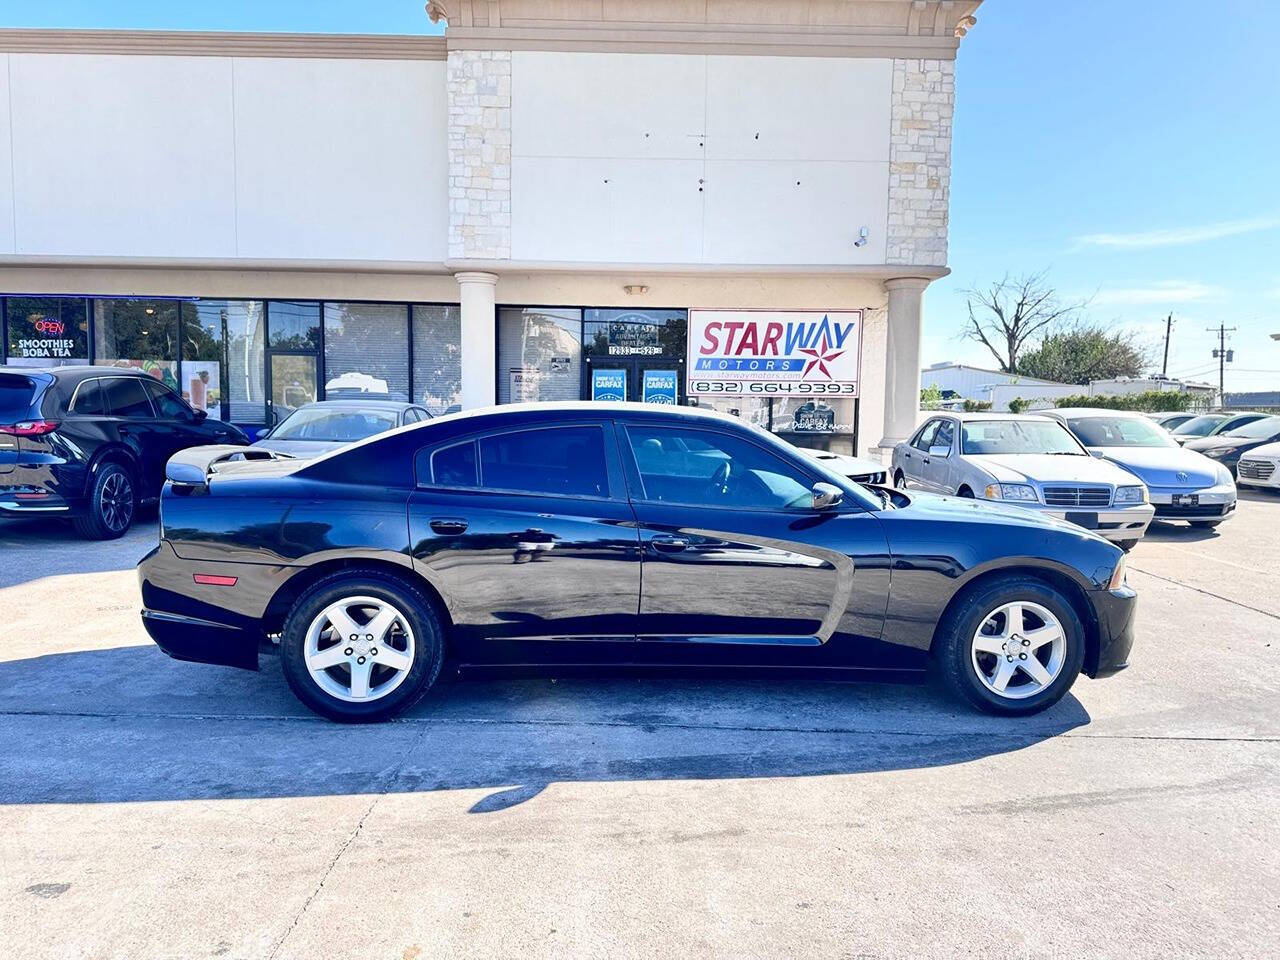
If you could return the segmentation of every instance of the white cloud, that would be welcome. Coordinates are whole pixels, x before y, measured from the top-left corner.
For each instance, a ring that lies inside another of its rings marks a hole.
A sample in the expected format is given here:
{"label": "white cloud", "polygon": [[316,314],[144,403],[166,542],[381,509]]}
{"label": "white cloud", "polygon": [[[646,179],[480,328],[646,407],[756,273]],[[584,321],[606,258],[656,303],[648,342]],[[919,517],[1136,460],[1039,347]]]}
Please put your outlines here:
{"label": "white cloud", "polygon": [[1193,281],[1172,280],[1159,282],[1147,286],[1137,287],[1102,289],[1091,298],[1091,305],[1149,305],[1182,304],[1217,299],[1225,294],[1220,288]]}
{"label": "white cloud", "polygon": [[1095,246],[1116,249],[1142,249],[1185,245],[1273,229],[1280,226],[1280,217],[1270,217],[1231,221],[1205,225],[1130,233],[1099,233],[1075,237],[1076,246]]}

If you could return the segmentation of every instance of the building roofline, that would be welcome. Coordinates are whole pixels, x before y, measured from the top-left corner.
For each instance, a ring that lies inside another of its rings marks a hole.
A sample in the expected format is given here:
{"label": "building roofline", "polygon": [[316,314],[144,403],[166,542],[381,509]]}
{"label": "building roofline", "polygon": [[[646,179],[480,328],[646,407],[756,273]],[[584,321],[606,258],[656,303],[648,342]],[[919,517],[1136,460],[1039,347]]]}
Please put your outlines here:
{"label": "building roofline", "polygon": [[4,27],[0,31],[0,53],[233,57],[353,59],[433,60],[447,60],[446,38],[439,36],[219,32],[203,31],[25,29]]}

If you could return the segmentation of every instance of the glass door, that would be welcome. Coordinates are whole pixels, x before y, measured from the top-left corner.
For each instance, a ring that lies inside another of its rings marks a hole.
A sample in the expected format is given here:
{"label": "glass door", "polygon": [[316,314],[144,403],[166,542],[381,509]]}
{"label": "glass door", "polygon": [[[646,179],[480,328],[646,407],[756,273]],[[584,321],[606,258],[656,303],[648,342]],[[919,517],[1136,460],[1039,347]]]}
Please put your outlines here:
{"label": "glass door", "polygon": [[266,421],[268,428],[273,427],[299,407],[319,399],[319,358],[322,347],[321,306],[319,302],[293,301],[268,301],[266,313],[267,342],[266,361],[267,379],[266,402]]}
{"label": "glass door", "polygon": [[314,355],[281,354],[271,353],[270,358],[270,375],[271,391],[268,401],[268,424],[274,426],[299,407],[316,401],[318,397],[318,382],[317,359]]}

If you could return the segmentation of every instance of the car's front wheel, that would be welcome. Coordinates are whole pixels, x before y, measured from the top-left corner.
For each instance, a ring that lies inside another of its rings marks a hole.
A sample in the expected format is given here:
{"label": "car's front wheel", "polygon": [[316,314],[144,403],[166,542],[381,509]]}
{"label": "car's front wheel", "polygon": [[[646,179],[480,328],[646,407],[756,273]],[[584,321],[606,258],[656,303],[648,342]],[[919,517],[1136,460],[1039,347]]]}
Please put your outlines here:
{"label": "car's front wheel", "polygon": [[301,595],[286,618],[281,644],[283,673],[296,696],[313,711],[338,722],[374,722],[388,719],[411,707],[427,692],[438,676],[443,660],[443,630],[430,602],[419,588],[394,576],[374,572],[339,573],[320,580]]}
{"label": "car's front wheel", "polygon": [[103,540],[119,538],[127,532],[134,519],[137,503],[132,477],[125,468],[115,463],[105,463],[99,469],[89,492],[88,502],[83,515],[74,518],[74,526],[80,536],[90,539]]}
{"label": "car's front wheel", "polygon": [[943,622],[935,650],[943,682],[956,695],[985,712],[1004,715],[1026,715],[1040,712],[1057,702],[1073,684],[1083,665],[1085,628],[1068,598],[1047,583],[1031,577],[1012,576],[985,583],[964,596]]}
{"label": "car's front wheel", "polygon": [[1224,521],[1218,520],[1210,520],[1208,521],[1190,521],[1190,526],[1194,528],[1207,529],[1213,529],[1220,525]]}

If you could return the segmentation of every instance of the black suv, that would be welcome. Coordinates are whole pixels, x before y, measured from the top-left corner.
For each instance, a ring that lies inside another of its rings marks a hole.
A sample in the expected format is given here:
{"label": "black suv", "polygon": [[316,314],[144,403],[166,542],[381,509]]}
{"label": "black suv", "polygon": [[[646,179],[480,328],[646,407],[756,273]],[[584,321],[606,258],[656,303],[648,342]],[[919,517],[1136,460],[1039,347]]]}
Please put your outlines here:
{"label": "black suv", "polygon": [[247,435],[232,424],[206,419],[206,412],[193,410],[177,393],[149,374],[124,368],[73,366],[39,370],[0,365],[0,517],[42,516],[71,518],[79,534],[94,539],[114,539],[128,531],[138,505],[157,499],[162,488],[167,459],[180,449],[207,444],[248,444]]}

